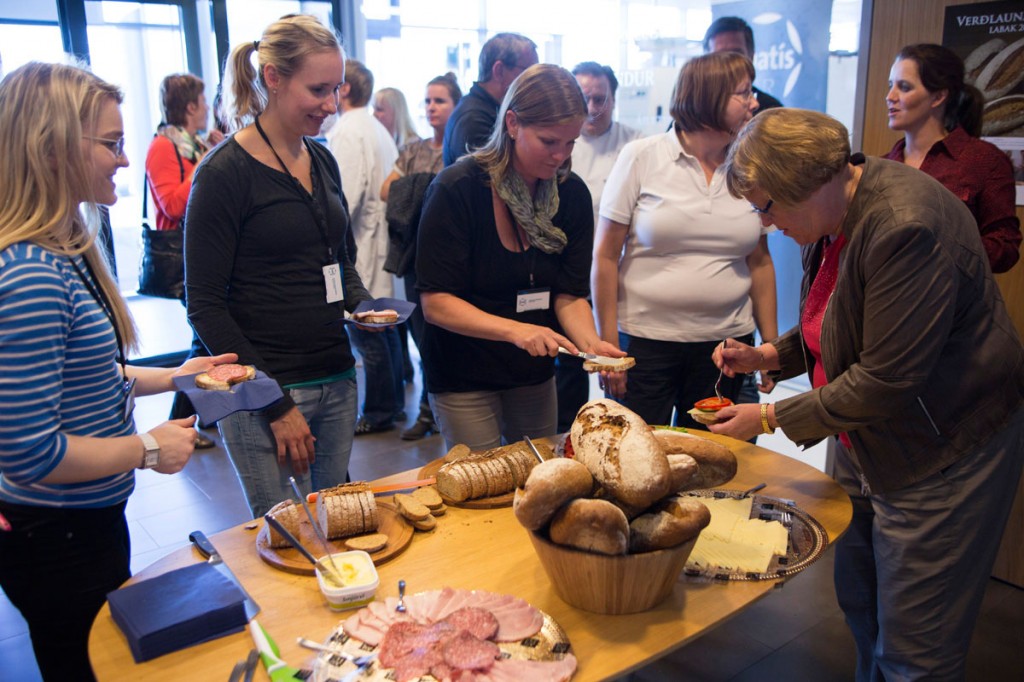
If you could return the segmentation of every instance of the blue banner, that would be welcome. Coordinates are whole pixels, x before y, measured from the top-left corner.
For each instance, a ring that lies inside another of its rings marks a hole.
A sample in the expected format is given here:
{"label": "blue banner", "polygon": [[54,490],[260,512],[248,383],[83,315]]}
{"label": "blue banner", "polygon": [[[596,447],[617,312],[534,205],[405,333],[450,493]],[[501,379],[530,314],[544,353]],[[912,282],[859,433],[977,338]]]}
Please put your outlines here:
{"label": "blue banner", "polygon": [[755,84],[762,90],[781,100],[786,106],[825,111],[827,94],[828,58],[832,3],[820,0],[747,0],[738,2],[712,5],[713,19],[731,15],[742,18],[753,28],[755,47],[754,64],[757,74]]}

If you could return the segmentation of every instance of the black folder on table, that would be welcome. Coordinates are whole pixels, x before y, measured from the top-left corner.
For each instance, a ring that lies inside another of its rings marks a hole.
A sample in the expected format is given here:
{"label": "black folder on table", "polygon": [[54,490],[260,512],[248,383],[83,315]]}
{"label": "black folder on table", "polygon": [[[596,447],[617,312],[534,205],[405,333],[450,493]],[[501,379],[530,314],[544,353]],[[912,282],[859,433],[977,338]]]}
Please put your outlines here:
{"label": "black folder on table", "polygon": [[151,579],[125,586],[107,595],[112,617],[126,637],[135,661],[141,662],[203,642],[242,630],[247,624],[244,603],[245,596],[237,586],[208,563],[202,563],[174,570]]}

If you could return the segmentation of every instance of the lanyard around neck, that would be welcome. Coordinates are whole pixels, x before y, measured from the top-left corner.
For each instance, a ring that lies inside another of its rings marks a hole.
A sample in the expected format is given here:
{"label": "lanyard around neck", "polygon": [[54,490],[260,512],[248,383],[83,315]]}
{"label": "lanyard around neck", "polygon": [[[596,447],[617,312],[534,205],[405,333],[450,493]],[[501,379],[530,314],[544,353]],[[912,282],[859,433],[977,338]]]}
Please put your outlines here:
{"label": "lanyard around neck", "polygon": [[[295,177],[279,155],[261,125],[257,115],[254,122],[257,131],[269,148],[285,173],[291,178],[296,188],[310,210],[319,228],[321,237],[327,252],[328,264],[336,261],[330,242],[327,218],[318,200],[304,189],[300,181]],[[314,195],[319,195],[319,176],[316,165],[313,161],[312,155],[310,152],[310,173]]]}
{"label": "lanyard around neck", "polygon": [[87,278],[73,258],[69,257],[71,263],[81,281],[109,321],[113,329],[118,349],[117,359],[122,368],[122,376],[127,379],[125,350],[121,334],[114,315],[112,306],[101,289],[96,287],[93,283],[97,278],[87,259],[83,257],[83,261],[89,274]]}

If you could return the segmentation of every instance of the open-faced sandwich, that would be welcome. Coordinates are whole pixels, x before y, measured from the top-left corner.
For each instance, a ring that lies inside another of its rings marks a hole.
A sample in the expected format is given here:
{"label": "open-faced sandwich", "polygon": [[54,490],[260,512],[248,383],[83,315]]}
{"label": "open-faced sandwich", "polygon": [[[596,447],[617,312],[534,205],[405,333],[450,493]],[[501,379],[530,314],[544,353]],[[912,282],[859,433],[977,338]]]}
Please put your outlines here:
{"label": "open-faced sandwich", "polygon": [[229,363],[214,366],[206,372],[199,374],[195,377],[195,385],[201,389],[227,391],[234,385],[254,379],[256,375],[255,366]]}
{"label": "open-faced sandwich", "polygon": [[589,373],[593,373],[603,371],[618,372],[622,372],[634,367],[636,363],[635,358],[628,356],[620,358],[611,358],[615,363],[609,363],[607,358],[601,361],[593,360],[585,360],[583,363],[583,369]]}
{"label": "open-faced sandwich", "polygon": [[360,323],[375,324],[393,324],[397,323],[399,315],[397,311],[389,309],[383,310],[372,310],[354,313],[352,315],[353,320]]}
{"label": "open-faced sandwich", "polygon": [[727,398],[712,397],[701,400],[695,403],[693,408],[687,412],[697,422],[707,425],[717,423],[719,420],[717,415],[718,411],[734,404],[731,400]]}

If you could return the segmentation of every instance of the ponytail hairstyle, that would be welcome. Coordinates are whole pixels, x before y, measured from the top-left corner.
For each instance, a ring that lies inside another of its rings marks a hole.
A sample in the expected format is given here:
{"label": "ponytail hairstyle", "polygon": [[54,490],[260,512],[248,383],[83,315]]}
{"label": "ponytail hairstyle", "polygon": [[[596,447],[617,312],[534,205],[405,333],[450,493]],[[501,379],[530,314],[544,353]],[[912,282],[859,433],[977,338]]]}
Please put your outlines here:
{"label": "ponytail hairstyle", "polygon": [[949,49],[939,45],[925,43],[905,46],[897,53],[896,60],[913,60],[917,66],[922,84],[929,93],[935,93],[943,90],[947,91],[943,117],[943,123],[946,130],[951,130],[959,125],[971,136],[978,137],[981,133],[984,98],[977,88],[965,82],[965,68],[962,59]]}
{"label": "ponytail hairstyle", "polygon": [[[290,14],[282,17],[266,28],[260,40],[236,45],[227,59],[224,80],[224,103],[225,119],[232,130],[237,130],[251,123],[266,107],[269,95],[264,75],[266,65],[273,65],[283,77],[290,77],[298,71],[308,55],[324,50],[342,51],[339,40],[333,30],[323,25],[315,16],[300,14]],[[254,52],[257,57],[255,67],[252,58]]]}
{"label": "ponytail hairstyle", "polygon": [[128,349],[137,349],[137,332],[124,300],[96,241],[100,220],[99,211],[91,190],[93,173],[90,159],[83,150],[83,138],[95,132],[102,109],[109,101],[121,105],[123,95],[119,89],[82,68],[67,65],[31,62],[10,73],[0,84],[0,143],[6,151],[0,155],[0,251],[17,242],[31,242],[54,253],[69,256],[82,255],[92,269],[101,290],[111,304],[115,324]]}

